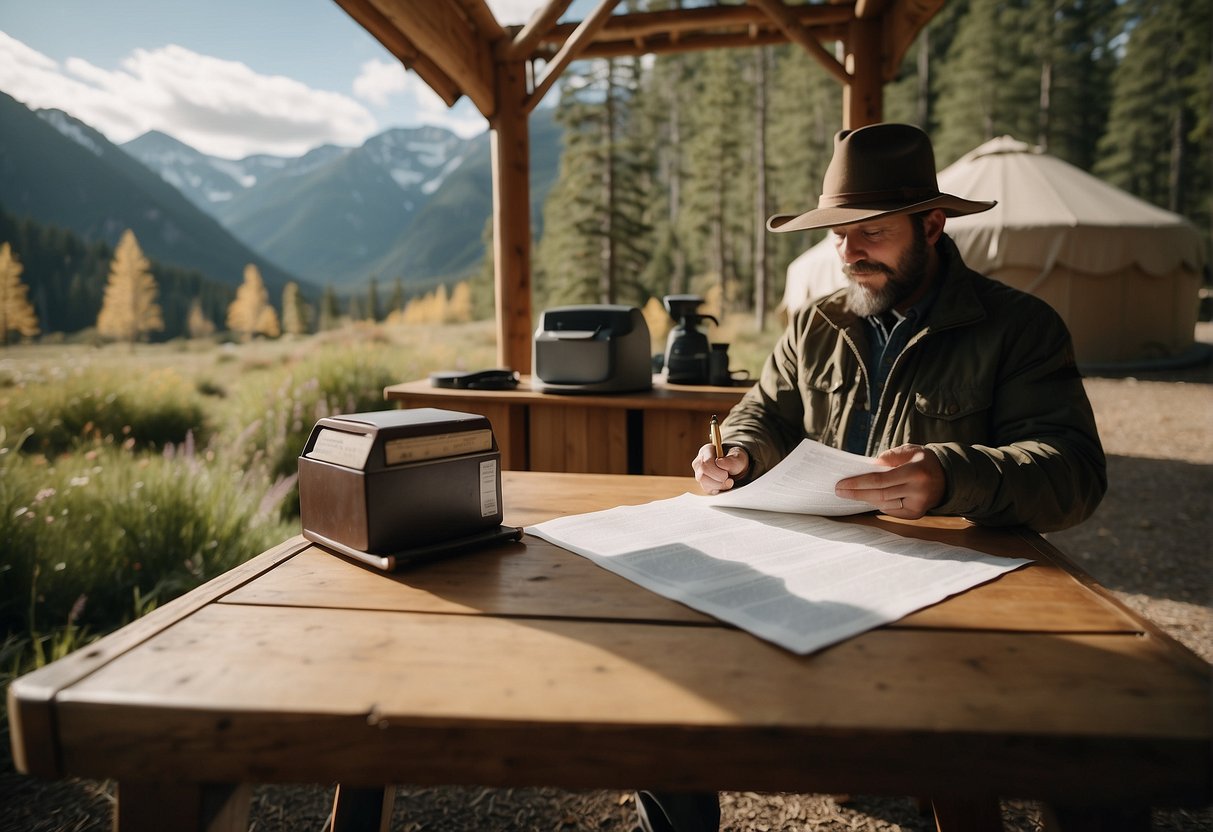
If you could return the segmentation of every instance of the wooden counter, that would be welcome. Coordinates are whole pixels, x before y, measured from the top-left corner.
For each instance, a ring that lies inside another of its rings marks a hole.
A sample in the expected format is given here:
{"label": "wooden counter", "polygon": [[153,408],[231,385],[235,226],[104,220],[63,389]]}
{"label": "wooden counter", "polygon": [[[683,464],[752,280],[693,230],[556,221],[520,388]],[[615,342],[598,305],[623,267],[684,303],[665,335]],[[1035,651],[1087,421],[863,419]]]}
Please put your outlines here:
{"label": "wooden counter", "polygon": [[387,386],[384,397],[402,407],[434,407],[480,414],[489,418],[501,450],[503,469],[577,473],[600,473],[690,476],[692,458],[708,436],[708,421],[714,413],[722,419],[749,387],[670,385],[656,375],[652,391],[613,394],[591,393],[584,394],[546,393],[533,390],[530,377],[524,377],[517,389],[507,391],[461,390],[433,387],[428,379]]}

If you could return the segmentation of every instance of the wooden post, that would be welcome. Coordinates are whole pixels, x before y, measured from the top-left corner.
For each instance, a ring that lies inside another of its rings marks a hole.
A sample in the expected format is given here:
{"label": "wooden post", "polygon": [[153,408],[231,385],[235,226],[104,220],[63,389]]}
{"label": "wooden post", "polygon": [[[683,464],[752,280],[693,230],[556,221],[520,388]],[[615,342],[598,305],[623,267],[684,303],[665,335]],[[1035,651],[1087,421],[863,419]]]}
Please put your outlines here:
{"label": "wooden post", "polygon": [[493,243],[496,307],[498,364],[528,374],[531,370],[531,240],[529,194],[529,132],[527,115],[524,105],[527,95],[525,61],[499,61],[496,66],[496,111],[490,120],[493,188]]}
{"label": "wooden post", "polygon": [[881,73],[882,57],[881,18],[855,19],[850,23],[847,44],[846,67],[851,80],[844,87],[843,105],[844,129],[854,129],[881,121],[883,116],[882,109],[882,98],[883,86]]}

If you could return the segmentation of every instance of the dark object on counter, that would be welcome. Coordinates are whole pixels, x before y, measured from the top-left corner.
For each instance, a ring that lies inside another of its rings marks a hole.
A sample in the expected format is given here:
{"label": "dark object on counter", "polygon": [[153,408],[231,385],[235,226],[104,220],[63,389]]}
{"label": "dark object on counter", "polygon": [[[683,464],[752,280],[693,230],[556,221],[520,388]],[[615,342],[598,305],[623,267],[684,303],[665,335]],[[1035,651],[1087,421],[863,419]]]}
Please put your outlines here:
{"label": "dark object on counter", "polygon": [[704,298],[694,295],[668,295],[663,298],[664,305],[676,324],[669,334],[666,347],[664,372],[667,382],[674,384],[704,385],[709,383],[710,345],[707,334],[699,329],[700,322],[707,320],[719,325],[715,317],[697,312]]}
{"label": "dark object on counter", "polygon": [[504,368],[498,368],[469,372],[445,371],[434,372],[429,375],[431,386],[439,388],[460,389],[503,390],[516,388],[519,383],[519,372]]}
{"label": "dark object on counter", "polygon": [[534,389],[547,393],[591,393],[644,391],[652,388],[650,335],[647,323],[639,309],[622,305],[585,305],[552,308],[544,311],[534,336],[533,355]]}

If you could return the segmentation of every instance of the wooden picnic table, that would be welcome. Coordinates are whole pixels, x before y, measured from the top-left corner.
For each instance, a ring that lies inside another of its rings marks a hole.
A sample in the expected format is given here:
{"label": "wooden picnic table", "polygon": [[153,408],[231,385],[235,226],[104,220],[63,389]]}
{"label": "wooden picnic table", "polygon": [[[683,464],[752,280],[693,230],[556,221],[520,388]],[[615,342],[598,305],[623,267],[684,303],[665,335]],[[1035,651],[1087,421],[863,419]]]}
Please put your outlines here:
{"label": "wooden picnic table", "polygon": [[[1075,828],[1148,828],[1148,806],[1207,803],[1211,798],[1210,667],[1111,597],[1038,535],[1019,529],[985,529],[949,517],[906,522],[870,515],[847,520],[1008,556],[1030,556],[1034,563],[902,619],[808,656],[798,656],[638,587],[574,554],[532,537],[388,575],[294,537],[78,652],[14,681],[8,693],[12,740],[19,769],[43,777],[113,778],[119,783],[119,829],[246,829],[250,782],[340,782],[354,808],[376,800],[385,784],[742,790],[911,795],[934,799],[943,829],[995,828],[998,796],[1040,799],[1071,807],[1058,814]],[[690,478],[508,472],[502,476],[506,522],[524,526],[555,516],[666,498],[695,487]]]}

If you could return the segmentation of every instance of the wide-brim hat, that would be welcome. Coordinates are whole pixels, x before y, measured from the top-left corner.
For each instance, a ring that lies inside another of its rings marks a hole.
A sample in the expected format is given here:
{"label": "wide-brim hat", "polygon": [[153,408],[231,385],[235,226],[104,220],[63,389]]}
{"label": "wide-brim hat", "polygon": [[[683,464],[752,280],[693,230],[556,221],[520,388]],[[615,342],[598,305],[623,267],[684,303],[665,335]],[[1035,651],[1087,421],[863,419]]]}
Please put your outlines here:
{"label": "wide-brim hat", "polygon": [[991,201],[975,201],[939,192],[934,156],[929,137],[920,128],[907,124],[881,123],[836,133],[834,154],[825,173],[817,208],[798,214],[777,214],[767,220],[767,229],[776,233],[843,226],[893,214],[912,213],[939,208],[952,217],[987,211],[998,203]]}

